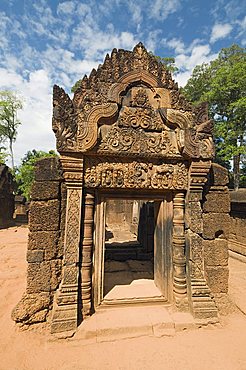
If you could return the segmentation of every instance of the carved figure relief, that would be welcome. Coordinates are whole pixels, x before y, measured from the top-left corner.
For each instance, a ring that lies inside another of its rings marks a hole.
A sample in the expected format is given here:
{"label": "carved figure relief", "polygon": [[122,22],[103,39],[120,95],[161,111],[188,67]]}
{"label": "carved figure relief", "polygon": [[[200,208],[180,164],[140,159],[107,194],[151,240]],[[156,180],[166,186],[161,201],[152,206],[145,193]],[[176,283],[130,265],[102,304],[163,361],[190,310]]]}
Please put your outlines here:
{"label": "carved figure relief", "polygon": [[100,162],[97,160],[88,160],[85,167],[84,183],[87,188],[121,188],[158,189],[187,189],[188,181],[188,170],[185,163],[169,164],[159,164],[135,161],[131,162],[114,162],[113,160],[104,162]]}

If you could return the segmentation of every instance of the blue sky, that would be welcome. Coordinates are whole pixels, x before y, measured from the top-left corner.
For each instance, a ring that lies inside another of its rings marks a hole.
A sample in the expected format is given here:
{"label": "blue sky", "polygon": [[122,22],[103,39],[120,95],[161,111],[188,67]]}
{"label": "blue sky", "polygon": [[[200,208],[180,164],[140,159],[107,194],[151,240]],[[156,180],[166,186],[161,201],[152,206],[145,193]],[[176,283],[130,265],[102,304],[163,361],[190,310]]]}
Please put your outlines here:
{"label": "blue sky", "polygon": [[17,164],[27,151],[34,149],[47,150],[55,148],[55,139],[51,127],[52,105],[52,87],[54,83],[59,84],[68,92],[75,82],[103,61],[105,54],[115,48],[132,49],[137,42],[142,41],[146,47],[157,55],[175,57],[179,72],[175,77],[180,86],[184,86],[196,65],[215,59],[220,49],[236,43],[241,46],[246,46],[246,0],[138,0],[104,0],[100,1],[90,0],[83,1],[77,0],[66,1],[52,0],[0,0],[0,89],[9,89],[17,91],[24,99],[24,108],[19,115],[22,122],[14,148]]}

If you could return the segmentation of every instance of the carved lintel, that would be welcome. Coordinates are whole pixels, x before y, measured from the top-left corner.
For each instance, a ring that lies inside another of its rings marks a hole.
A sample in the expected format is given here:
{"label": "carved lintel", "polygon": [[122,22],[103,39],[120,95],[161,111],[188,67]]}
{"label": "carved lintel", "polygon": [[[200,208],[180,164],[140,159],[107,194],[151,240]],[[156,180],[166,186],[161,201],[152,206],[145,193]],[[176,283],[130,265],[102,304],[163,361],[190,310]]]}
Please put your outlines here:
{"label": "carved lintel", "polygon": [[173,260],[174,274],[173,278],[174,294],[175,302],[178,309],[183,310],[187,310],[188,306],[187,295],[186,268],[185,240],[184,231],[184,192],[174,193],[173,206]]}
{"label": "carved lintel", "polygon": [[93,160],[86,162],[86,167],[84,179],[85,186],[88,188],[114,188],[131,189],[135,188],[142,189],[174,189],[176,190],[187,189],[188,182],[187,169],[186,163],[179,162],[176,164],[166,163],[162,164],[158,164],[138,161],[126,162],[113,161],[101,162],[98,160]]}
{"label": "carved lintel", "polygon": [[63,157],[62,162],[65,180],[67,187],[67,195],[66,218],[64,242],[64,252],[62,274],[62,280],[54,301],[53,314],[51,326],[51,333],[76,330],[78,322],[78,293],[79,271],[79,248],[80,238],[81,216],[82,192],[82,185],[81,170],[83,167],[82,159]]}

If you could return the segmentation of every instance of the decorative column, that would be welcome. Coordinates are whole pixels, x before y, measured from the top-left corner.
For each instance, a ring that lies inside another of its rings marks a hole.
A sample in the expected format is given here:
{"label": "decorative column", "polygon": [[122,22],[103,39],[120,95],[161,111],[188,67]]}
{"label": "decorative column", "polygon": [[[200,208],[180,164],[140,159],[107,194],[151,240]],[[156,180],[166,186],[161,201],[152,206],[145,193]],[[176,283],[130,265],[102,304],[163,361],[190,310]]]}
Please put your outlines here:
{"label": "decorative column", "polygon": [[56,333],[68,331],[75,331],[78,324],[78,301],[79,269],[79,246],[80,240],[81,218],[82,192],[83,168],[83,159],[74,157],[69,157],[61,156],[61,159],[67,191],[66,220],[65,226],[64,249],[62,275],[62,280],[54,300],[53,313],[51,325],[51,332]]}
{"label": "decorative column", "polygon": [[177,308],[181,310],[186,310],[188,306],[187,303],[187,294],[186,271],[186,261],[185,246],[184,213],[184,192],[179,192],[174,194],[173,205],[173,258],[174,274],[173,278],[174,290],[174,296]]}
{"label": "decorative column", "polygon": [[81,249],[82,253],[81,258],[81,290],[82,312],[83,318],[91,314],[91,300],[92,278],[92,255],[93,237],[94,199],[94,194],[93,190],[86,190],[84,201],[84,213],[83,222],[84,226],[83,231],[83,236]]}

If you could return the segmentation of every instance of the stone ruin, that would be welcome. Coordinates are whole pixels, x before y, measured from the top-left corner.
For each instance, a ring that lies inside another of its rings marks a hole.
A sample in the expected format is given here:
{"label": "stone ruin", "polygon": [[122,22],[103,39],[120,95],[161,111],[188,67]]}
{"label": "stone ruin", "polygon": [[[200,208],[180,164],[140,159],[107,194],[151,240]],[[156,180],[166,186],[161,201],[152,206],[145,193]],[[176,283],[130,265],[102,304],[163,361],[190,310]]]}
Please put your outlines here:
{"label": "stone ruin", "polygon": [[[60,158],[46,158],[37,163],[29,215],[29,236],[27,256],[28,267],[26,292],[12,313],[13,319],[22,326],[47,321],[51,326],[51,333],[74,331],[84,319],[106,305],[143,303],[163,304],[174,310],[191,313],[198,324],[217,323],[220,310],[227,296],[228,284],[228,237],[230,220],[229,213],[230,203],[227,170],[213,162],[214,148],[212,133],[213,124],[208,117],[207,106],[193,107],[181,94],[169,71],[139,43],[132,51],[113,49],[111,56],[107,55],[103,64],[83,78],[72,99],[59,87],[55,85],[53,95],[53,126]],[[107,298],[104,287],[104,281],[107,277],[107,265],[112,259],[116,266],[114,278],[120,277],[120,263],[125,261],[132,270],[134,265],[145,262],[152,270],[149,275],[159,295],[133,297]],[[135,236],[133,241],[130,237],[110,243],[119,230],[114,229],[113,222],[122,212],[126,213],[120,224],[128,225],[127,233]]]}
{"label": "stone ruin", "polygon": [[11,224],[14,210],[13,179],[12,175],[11,174],[7,165],[3,164],[1,165],[0,166],[0,227],[6,227],[10,225]]}
{"label": "stone ruin", "polygon": [[231,223],[229,239],[229,248],[231,251],[246,257],[246,237],[245,239],[246,231],[246,189],[244,188],[235,191],[230,191],[231,205]]}

